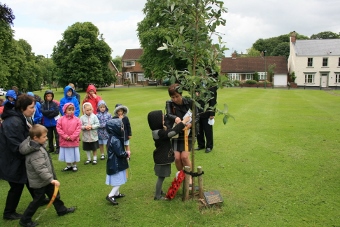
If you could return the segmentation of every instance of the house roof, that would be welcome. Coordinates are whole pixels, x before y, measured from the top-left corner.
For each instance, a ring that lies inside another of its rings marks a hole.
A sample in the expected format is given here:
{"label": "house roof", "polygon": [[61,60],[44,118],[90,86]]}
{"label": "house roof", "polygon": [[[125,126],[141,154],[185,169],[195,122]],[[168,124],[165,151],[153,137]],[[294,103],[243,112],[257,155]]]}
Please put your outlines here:
{"label": "house roof", "polygon": [[274,73],[279,74],[287,74],[288,70],[287,61],[285,56],[268,56],[264,58],[266,58],[266,62],[265,62],[263,57],[247,57],[235,58],[229,57],[222,59],[221,66],[221,73],[245,73],[264,72],[265,65],[266,63],[266,65],[267,70],[269,65],[277,64]]}
{"label": "house roof", "polygon": [[122,57],[122,61],[132,60],[136,60],[140,59],[140,57],[143,53],[143,49],[141,48],[137,48],[139,49],[126,49]]}
{"label": "house roof", "polygon": [[314,40],[296,40],[295,44],[293,44],[294,49],[297,56],[325,56],[330,55],[328,56],[340,55],[340,39],[316,39]]}

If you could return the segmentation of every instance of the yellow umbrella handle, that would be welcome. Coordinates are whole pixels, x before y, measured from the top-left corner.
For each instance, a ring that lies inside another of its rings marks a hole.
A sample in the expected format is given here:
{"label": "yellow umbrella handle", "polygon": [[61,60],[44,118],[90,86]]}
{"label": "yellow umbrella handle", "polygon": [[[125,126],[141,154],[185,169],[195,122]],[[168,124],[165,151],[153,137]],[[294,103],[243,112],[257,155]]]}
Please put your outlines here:
{"label": "yellow umbrella handle", "polygon": [[54,188],[54,192],[50,201],[48,204],[46,209],[48,209],[53,203],[58,193],[59,189],[59,187],[55,186]]}
{"label": "yellow umbrella handle", "polygon": [[185,128],[184,133],[184,137],[185,147],[185,151],[189,151],[188,146],[188,130],[189,129]]}

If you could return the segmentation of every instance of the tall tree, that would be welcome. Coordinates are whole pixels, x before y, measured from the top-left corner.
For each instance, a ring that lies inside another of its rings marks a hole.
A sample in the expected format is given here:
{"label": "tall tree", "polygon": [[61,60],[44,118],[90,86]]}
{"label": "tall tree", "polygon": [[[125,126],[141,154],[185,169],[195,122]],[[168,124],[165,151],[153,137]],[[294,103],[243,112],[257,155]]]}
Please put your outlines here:
{"label": "tall tree", "polygon": [[[255,42],[252,46],[255,50],[262,51],[266,50],[267,56],[284,56],[288,57],[289,55],[289,50],[290,34],[284,34],[286,35],[281,35],[276,37],[272,37],[267,39],[263,39],[261,38],[256,41]],[[297,33],[297,39],[309,39],[307,36],[301,35]]]}
{"label": "tall tree", "polygon": [[12,9],[7,6],[6,4],[1,4],[0,2],[0,21],[1,21],[7,24],[12,25],[13,25],[13,21],[15,18],[14,13],[13,15]]}
{"label": "tall tree", "polygon": [[166,42],[165,36],[176,37],[178,31],[169,28],[174,26],[174,21],[169,19],[170,14],[164,14],[164,10],[168,8],[168,0],[148,0],[144,7],[143,12],[145,15],[144,19],[138,23],[137,30],[137,34],[139,38],[141,45],[143,49],[143,54],[139,60],[143,67],[144,71],[145,77],[152,78],[156,78],[160,79],[164,77],[165,73],[163,72],[166,70],[170,70],[170,68],[180,69],[184,69],[186,67],[186,63],[177,58],[169,52],[159,51],[157,49],[161,44]]}
{"label": "tall tree", "polygon": [[82,23],[78,22],[67,28],[63,35],[63,39],[58,41],[56,46],[53,49],[52,58],[58,68],[59,74],[58,78],[60,85],[64,86],[71,82],[76,84],[84,89],[87,84],[92,83],[98,85],[111,84],[113,81],[113,74],[108,67],[108,63],[111,59],[110,55],[112,51],[108,44],[104,40],[103,35],[99,33],[99,29],[90,22],[86,22]]}
{"label": "tall tree", "polygon": [[325,32],[316,33],[318,34],[314,34],[309,38],[312,39],[335,39],[340,38],[340,32],[339,34],[329,31],[323,31]]}

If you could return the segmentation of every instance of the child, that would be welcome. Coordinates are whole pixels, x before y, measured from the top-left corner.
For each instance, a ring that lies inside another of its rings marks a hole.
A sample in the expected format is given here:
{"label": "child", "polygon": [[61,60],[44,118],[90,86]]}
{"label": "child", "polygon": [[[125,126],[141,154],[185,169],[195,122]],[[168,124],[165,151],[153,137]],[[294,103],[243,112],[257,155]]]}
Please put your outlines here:
{"label": "child", "polygon": [[91,163],[91,150],[93,153],[93,159],[92,164],[95,165],[97,164],[97,150],[99,147],[98,139],[98,135],[97,128],[98,130],[100,124],[98,119],[96,115],[94,114],[93,113],[93,108],[91,104],[92,103],[86,102],[83,105],[83,109],[84,115],[80,117],[81,123],[82,124],[81,129],[83,130],[82,134],[83,148],[86,152],[87,156],[87,160],[84,164],[86,165],[90,163]]}
{"label": "child", "polygon": [[98,129],[99,148],[101,153],[101,158],[99,159],[104,160],[105,158],[104,147],[107,143],[107,141],[109,137],[107,132],[105,126],[108,121],[112,119],[112,115],[108,112],[108,108],[104,100],[100,100],[98,104],[97,116],[99,120],[100,124],[99,128]]}
{"label": "child", "polygon": [[[47,130],[44,126],[37,124],[38,125],[33,125],[29,132],[29,137],[21,143],[19,149],[21,154],[25,155],[25,161],[27,174],[30,187],[34,189],[34,196],[33,201],[29,204],[20,220],[19,224],[22,226],[37,226],[38,224],[32,221],[32,217],[35,213],[45,198],[45,193],[51,200],[52,198],[55,186],[58,187],[60,186],[60,181],[56,180],[56,176],[51,158],[43,145],[47,139]],[[61,216],[74,212],[76,208],[72,207],[69,208],[65,207],[63,202],[60,198],[60,194],[59,191],[53,203],[53,204],[58,215]]]}
{"label": "child", "polygon": [[101,97],[97,95],[96,87],[94,85],[90,84],[87,89],[86,91],[87,93],[82,103],[88,102],[92,105],[93,109],[93,113],[96,114],[97,114],[97,108],[98,102],[102,99]]}
{"label": "child", "polygon": [[129,111],[127,107],[122,105],[123,104],[116,104],[114,112],[114,118],[120,118],[122,121],[124,125],[124,140],[125,150],[130,152],[130,148],[129,141],[131,139],[132,135],[132,133],[129,119],[127,116],[127,115]]}
{"label": "child", "polygon": [[27,92],[27,95],[34,97],[35,103],[35,110],[34,114],[32,118],[33,122],[33,124],[41,124],[42,115],[41,110],[41,104],[36,98],[36,97],[33,92]]}
{"label": "child", "polygon": [[55,153],[59,155],[59,136],[56,128],[57,122],[57,120],[59,116],[59,108],[57,104],[53,101],[54,97],[54,94],[52,90],[46,90],[44,94],[44,102],[41,107],[41,111],[43,116],[42,119],[43,124],[48,130],[48,135],[47,133],[48,139],[49,153],[54,152],[53,133],[55,139],[56,145],[56,149]]}
{"label": "child", "polygon": [[4,103],[4,110],[7,109],[12,109],[14,108],[17,97],[16,92],[13,90],[8,90],[5,97],[6,97],[6,99]]}
{"label": "child", "polygon": [[64,115],[63,108],[63,107],[65,104],[70,102],[74,104],[75,110],[74,115],[77,117],[79,117],[80,112],[78,100],[73,95],[73,90],[71,86],[66,86],[64,89],[64,96],[60,101],[59,109],[62,116]]}
{"label": "child", "polygon": [[126,170],[129,167],[127,159],[130,157],[130,152],[124,150],[124,125],[120,118],[114,118],[107,122],[106,127],[107,132],[109,133],[109,137],[107,153],[107,161],[106,174],[107,172],[106,180],[106,184],[113,186],[111,191],[106,198],[106,199],[114,205],[119,205],[115,198],[120,198],[126,196],[120,193],[119,190],[120,186],[126,183],[127,179],[126,176]]}
{"label": "child", "polygon": [[181,122],[171,129],[167,129],[167,128],[164,124],[164,116],[161,110],[157,110],[155,111],[151,111],[148,115],[148,122],[149,126],[152,131],[153,140],[154,140],[156,148],[153,153],[153,157],[155,165],[154,167],[155,175],[159,177],[156,183],[156,189],[155,193],[154,200],[166,200],[162,195],[162,185],[165,178],[170,176],[171,172],[171,163],[174,162],[174,152],[172,148],[171,140],[170,139],[184,129],[186,123],[190,122],[190,116],[185,117]]}
{"label": "child", "polygon": [[81,130],[81,123],[80,119],[74,116],[74,111],[75,109],[73,103],[66,103],[63,108],[64,116],[57,120],[57,129],[59,136],[60,151],[59,156],[59,161],[64,161],[68,165],[61,171],[71,171],[76,172],[78,169],[76,163],[80,161],[79,142],[79,138]]}
{"label": "child", "polygon": [[69,85],[73,90],[73,96],[77,98],[75,99],[77,99],[79,104],[80,104],[80,96],[76,91],[75,87],[73,83],[69,83]]}

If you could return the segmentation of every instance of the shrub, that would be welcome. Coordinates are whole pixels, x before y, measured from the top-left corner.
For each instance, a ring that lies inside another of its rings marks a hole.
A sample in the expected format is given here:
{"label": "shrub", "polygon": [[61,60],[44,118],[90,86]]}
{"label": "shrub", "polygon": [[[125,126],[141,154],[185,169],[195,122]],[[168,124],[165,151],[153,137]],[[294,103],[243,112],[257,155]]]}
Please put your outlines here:
{"label": "shrub", "polygon": [[246,83],[249,84],[257,84],[257,81],[255,80],[246,80]]}

